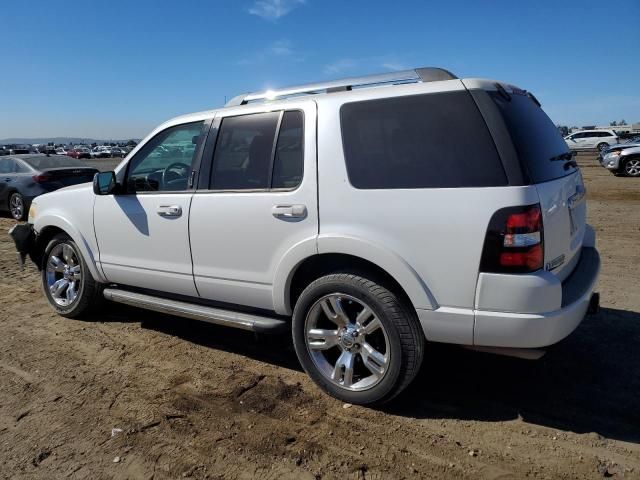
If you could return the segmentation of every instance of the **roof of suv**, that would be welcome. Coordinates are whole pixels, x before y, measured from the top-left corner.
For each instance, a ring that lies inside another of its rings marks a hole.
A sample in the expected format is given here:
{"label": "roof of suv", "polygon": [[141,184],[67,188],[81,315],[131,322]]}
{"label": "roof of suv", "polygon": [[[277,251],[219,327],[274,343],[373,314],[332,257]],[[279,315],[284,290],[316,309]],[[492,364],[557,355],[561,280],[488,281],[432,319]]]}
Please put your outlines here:
{"label": "roof of suv", "polygon": [[358,77],[354,77],[320,83],[314,83],[239,95],[228,101],[223,107],[181,115],[168,120],[158,127],[154,132],[171,125],[202,120],[212,116],[217,112],[234,109],[241,109],[273,102],[293,101],[308,98],[318,100],[329,98],[334,94],[343,95],[353,94],[375,88],[400,88],[404,86],[429,83],[442,85],[443,91],[450,90],[453,82],[457,83],[457,88],[496,90],[499,85],[511,93],[524,91],[510,84],[489,79],[475,78],[468,78],[460,79],[452,73],[445,69],[434,67],[425,67],[409,70]]}

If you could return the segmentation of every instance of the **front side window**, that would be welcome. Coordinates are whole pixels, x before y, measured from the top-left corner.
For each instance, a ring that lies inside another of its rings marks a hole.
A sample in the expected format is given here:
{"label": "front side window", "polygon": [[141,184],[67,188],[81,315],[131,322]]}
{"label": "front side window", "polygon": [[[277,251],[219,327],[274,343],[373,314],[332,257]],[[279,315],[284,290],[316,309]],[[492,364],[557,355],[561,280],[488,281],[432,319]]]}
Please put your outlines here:
{"label": "front side window", "polygon": [[126,184],[127,193],[150,191],[154,192],[175,191],[183,191],[188,189],[189,181],[196,157],[197,146],[201,139],[203,121],[175,126],[167,129],[157,135],[146,144],[129,162]]}
{"label": "front side window", "polygon": [[211,188],[215,190],[267,190],[273,188],[295,188],[302,181],[303,161],[303,114],[299,111],[288,111],[251,114],[224,118],[221,123],[215,149],[211,181]]}

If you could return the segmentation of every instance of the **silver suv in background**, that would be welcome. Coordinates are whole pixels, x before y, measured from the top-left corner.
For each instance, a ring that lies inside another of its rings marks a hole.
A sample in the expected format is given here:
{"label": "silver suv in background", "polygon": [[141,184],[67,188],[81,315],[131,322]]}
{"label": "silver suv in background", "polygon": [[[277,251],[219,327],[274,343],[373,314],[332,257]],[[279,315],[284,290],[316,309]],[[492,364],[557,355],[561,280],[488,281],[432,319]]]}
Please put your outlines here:
{"label": "silver suv in background", "polygon": [[635,177],[640,177],[640,137],[635,137],[626,142],[614,145],[600,153],[599,158],[601,165],[616,175]]}
{"label": "silver suv in background", "polygon": [[92,185],[72,187],[38,197],[29,212],[29,223],[13,230],[19,252],[30,255],[42,272],[42,284],[49,303],[58,314],[73,318],[88,314],[103,299],[256,332],[289,333],[302,367],[323,391],[349,403],[377,404],[391,400],[415,378],[430,342],[454,343],[517,356],[540,356],[539,348],[558,342],[574,330],[599,297],[593,294],[600,266],[594,231],[586,222],[586,201],[582,175],[566,144],[533,95],[508,83],[474,78],[460,79],[442,68],[419,69],[314,84],[237,96],[223,108],[177,117],[156,128],[114,171],[97,174]]}
{"label": "silver suv in background", "polygon": [[575,151],[580,150],[595,149],[596,147],[599,151],[603,151],[611,146],[618,143],[619,139],[618,135],[612,130],[585,130],[573,133],[565,137],[565,141],[570,149]]}

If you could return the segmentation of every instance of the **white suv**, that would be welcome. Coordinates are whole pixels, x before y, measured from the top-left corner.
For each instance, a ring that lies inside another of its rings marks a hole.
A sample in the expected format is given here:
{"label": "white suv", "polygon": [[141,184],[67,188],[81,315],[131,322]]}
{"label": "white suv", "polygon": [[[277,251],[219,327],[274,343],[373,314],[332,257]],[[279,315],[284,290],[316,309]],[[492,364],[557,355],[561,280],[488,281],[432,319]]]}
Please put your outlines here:
{"label": "white suv", "polygon": [[459,344],[500,353],[538,356],[537,349],[560,341],[578,326],[588,309],[597,306],[597,294],[593,294],[600,266],[593,230],[586,223],[586,201],[582,177],[560,134],[532,95],[513,86],[489,80],[459,79],[443,69],[426,68],[239,96],[220,109],[178,117],[158,127],[112,172],[99,173],[91,184],[67,188],[40,197],[32,204],[28,223],[12,230],[19,251],[41,267],[45,296],[60,316],[77,317],[98,306],[102,299],[257,332],[290,332],[302,366],[324,391],[349,403],[370,404],[388,401],[408,385],[419,370],[428,341]]}
{"label": "white suv", "polygon": [[618,135],[612,130],[585,130],[573,133],[565,137],[566,145],[572,150],[598,149],[599,151],[603,151],[609,148],[610,146],[618,143],[619,139]]}

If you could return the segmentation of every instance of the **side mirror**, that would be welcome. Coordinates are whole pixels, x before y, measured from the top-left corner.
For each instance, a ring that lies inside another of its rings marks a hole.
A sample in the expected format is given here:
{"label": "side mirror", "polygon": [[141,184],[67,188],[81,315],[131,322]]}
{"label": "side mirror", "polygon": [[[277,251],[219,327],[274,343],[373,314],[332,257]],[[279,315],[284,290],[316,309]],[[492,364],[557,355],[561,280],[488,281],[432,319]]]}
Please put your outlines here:
{"label": "side mirror", "polygon": [[96,195],[108,195],[114,193],[117,187],[117,183],[115,173],[112,171],[105,172],[100,172],[95,174],[93,181],[93,190]]}

